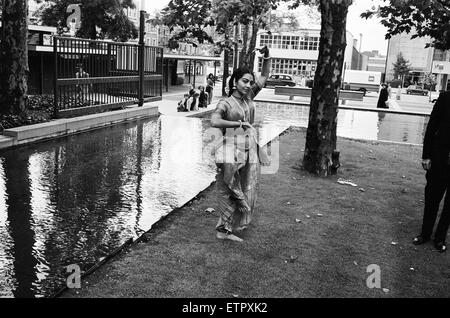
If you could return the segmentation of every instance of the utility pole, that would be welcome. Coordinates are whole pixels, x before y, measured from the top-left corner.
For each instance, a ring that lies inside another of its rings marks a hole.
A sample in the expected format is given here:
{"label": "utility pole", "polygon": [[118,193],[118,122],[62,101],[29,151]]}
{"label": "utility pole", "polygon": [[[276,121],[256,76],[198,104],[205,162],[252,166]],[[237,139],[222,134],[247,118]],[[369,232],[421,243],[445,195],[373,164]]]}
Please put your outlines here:
{"label": "utility pole", "polygon": [[358,34],[360,35],[359,47],[358,58],[358,69],[361,70],[362,70],[362,63],[360,62],[362,53],[361,54],[362,42],[362,33]]}
{"label": "utility pole", "polygon": [[139,31],[139,41],[138,54],[139,54],[138,61],[139,61],[138,68],[139,78],[138,101],[138,106],[143,106],[144,100],[144,71],[145,65],[144,61],[145,51],[145,44],[144,40],[145,28],[145,17],[144,4],[144,0],[141,0],[140,20]]}

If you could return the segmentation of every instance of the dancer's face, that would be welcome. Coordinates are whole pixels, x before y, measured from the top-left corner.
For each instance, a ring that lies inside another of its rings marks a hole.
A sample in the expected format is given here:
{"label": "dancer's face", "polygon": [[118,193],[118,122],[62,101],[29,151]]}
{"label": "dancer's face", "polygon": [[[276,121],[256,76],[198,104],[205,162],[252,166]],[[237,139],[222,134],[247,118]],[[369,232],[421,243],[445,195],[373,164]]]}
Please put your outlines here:
{"label": "dancer's face", "polygon": [[239,93],[241,95],[245,96],[249,93],[251,88],[254,83],[254,78],[252,74],[248,73],[246,73],[237,81],[236,85],[236,89]]}

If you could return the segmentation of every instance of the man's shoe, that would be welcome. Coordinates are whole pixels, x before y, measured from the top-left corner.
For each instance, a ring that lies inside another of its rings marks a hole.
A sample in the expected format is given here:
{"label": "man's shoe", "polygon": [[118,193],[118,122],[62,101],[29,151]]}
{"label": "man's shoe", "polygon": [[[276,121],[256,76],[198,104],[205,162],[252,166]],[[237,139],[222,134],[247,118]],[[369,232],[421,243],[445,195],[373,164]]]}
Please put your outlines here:
{"label": "man's shoe", "polygon": [[446,251],[447,250],[446,245],[446,243],[444,241],[438,242],[435,241],[434,244],[435,248],[437,249],[439,253],[442,253]]}
{"label": "man's shoe", "polygon": [[431,239],[429,237],[425,237],[421,235],[418,236],[413,239],[413,244],[415,245],[419,245],[423,244]]}

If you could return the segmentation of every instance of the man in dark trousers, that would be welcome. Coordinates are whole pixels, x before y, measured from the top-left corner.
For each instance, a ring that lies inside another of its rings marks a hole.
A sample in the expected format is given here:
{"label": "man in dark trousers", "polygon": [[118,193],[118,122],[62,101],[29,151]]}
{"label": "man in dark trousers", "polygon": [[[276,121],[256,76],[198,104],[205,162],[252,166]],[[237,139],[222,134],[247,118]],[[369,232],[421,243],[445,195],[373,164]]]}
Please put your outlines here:
{"label": "man in dark trousers", "polygon": [[377,108],[388,108],[388,106],[386,104],[387,99],[388,101],[389,96],[388,85],[384,83],[383,83],[380,91],[379,98],[377,104]]}
{"label": "man in dark trousers", "polygon": [[440,202],[446,191],[444,203],[440,218],[435,232],[434,241],[434,245],[439,252],[446,252],[446,237],[450,222],[450,195],[449,191],[450,181],[450,91],[446,91],[441,93],[433,108],[427,127],[424,139],[422,159],[422,165],[426,171],[425,203],[423,221],[421,234],[413,239],[413,244],[417,245],[422,244],[430,240],[434,225],[436,220]]}

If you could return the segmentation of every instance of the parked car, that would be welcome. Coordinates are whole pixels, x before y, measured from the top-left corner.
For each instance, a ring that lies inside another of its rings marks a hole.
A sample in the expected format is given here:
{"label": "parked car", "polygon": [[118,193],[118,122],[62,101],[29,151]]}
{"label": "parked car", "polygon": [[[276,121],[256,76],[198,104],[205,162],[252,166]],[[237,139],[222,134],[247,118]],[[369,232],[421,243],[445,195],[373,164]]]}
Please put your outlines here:
{"label": "parked car", "polygon": [[296,85],[295,81],[294,81],[292,76],[287,74],[273,74],[267,79],[265,87],[284,86],[290,86],[292,87]]}
{"label": "parked car", "polygon": [[428,90],[424,89],[419,86],[415,85],[411,85],[407,87],[406,92],[408,94],[413,94],[427,96],[429,92]]}

